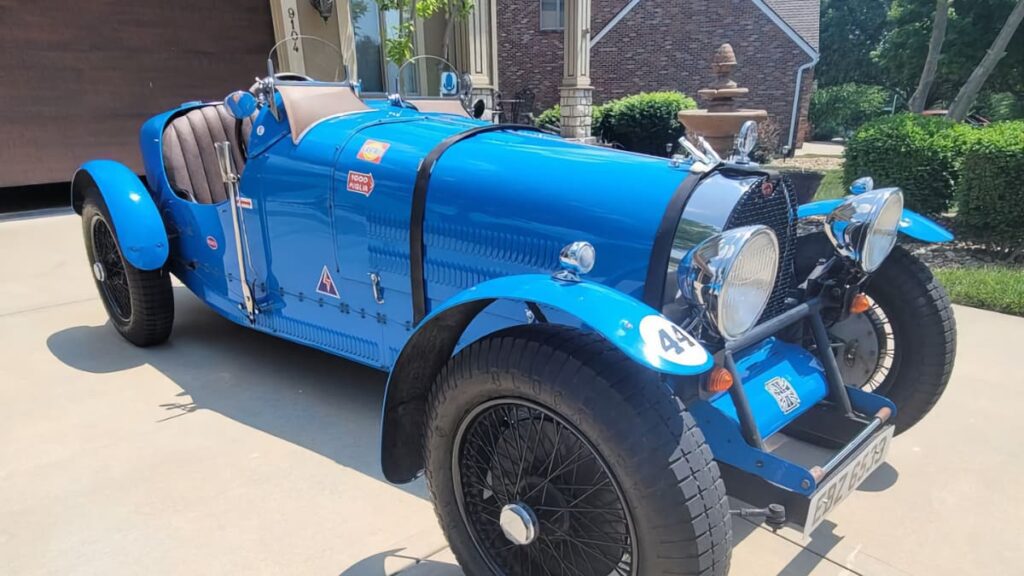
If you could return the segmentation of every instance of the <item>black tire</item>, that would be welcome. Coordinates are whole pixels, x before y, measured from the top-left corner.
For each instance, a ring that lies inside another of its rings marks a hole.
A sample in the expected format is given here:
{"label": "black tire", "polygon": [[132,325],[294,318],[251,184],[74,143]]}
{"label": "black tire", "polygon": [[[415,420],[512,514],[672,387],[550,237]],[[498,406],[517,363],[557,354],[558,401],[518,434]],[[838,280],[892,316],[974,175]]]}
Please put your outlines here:
{"label": "black tire", "polygon": [[887,397],[896,404],[898,411],[895,421],[897,434],[907,430],[923,418],[936,404],[947,386],[956,357],[956,324],[949,297],[927,266],[900,246],[896,246],[883,264],[872,276],[864,291],[880,308],[889,325],[894,346],[888,372],[872,391]]}
{"label": "black tire", "polygon": [[[135,268],[124,258],[117,240],[108,210],[95,190],[89,192],[83,205],[82,216],[84,241],[91,271],[102,301],[112,324],[123,337],[136,346],[145,347],[166,342],[171,332],[174,313],[174,302],[169,273],[164,269],[145,271]],[[102,267],[102,273],[95,272],[98,259]]]}
{"label": "black tire", "polygon": [[[439,376],[428,399],[428,429],[424,439],[426,474],[438,518],[454,553],[467,574],[607,574],[613,570],[592,559],[594,551],[573,542],[582,532],[617,538],[615,557],[628,547],[630,562],[618,573],[652,575],[723,575],[728,573],[732,544],[732,532],[725,487],[709,447],[686,409],[651,372],[643,370],[600,336],[558,326],[535,325],[510,328],[470,345],[450,361]],[[462,435],[487,422],[482,411],[498,409],[542,416],[531,420],[518,416],[501,431],[489,461],[490,504],[485,499],[487,491],[463,490],[461,478],[471,480],[455,457],[469,458]],[[531,559],[533,570],[502,552],[483,551],[476,543],[482,530],[497,531],[490,523],[503,501],[518,499],[540,510],[533,517],[540,527],[532,544],[515,546],[516,557]],[[559,450],[550,438],[555,429],[572,431],[553,435],[589,448],[595,456],[589,461],[594,482],[603,477],[592,471],[601,469],[608,479],[602,485],[605,510],[573,508],[573,500],[588,497],[573,470],[572,486],[565,486],[568,472],[551,474],[535,468],[549,458],[548,472]],[[515,455],[507,434],[527,421],[536,434],[530,458],[519,459],[523,489],[517,476],[509,497],[499,494],[496,476],[505,465],[497,454]],[[570,511],[563,517],[543,510],[546,496],[526,496],[530,468],[551,480],[539,494],[557,493]],[[479,511],[490,505],[490,518],[482,512],[473,516],[468,501]],[[602,553],[612,549],[583,538]],[[561,560],[553,560],[556,538]],[[562,562],[574,563],[571,571]],[[562,529],[551,528],[557,520]]]}

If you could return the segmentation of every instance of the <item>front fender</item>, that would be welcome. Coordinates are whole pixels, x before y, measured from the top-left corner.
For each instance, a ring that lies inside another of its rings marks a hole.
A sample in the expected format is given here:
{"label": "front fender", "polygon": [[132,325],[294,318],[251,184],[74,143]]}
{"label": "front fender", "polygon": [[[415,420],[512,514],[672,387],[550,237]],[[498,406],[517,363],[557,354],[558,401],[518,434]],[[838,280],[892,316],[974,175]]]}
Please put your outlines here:
{"label": "front fender", "polygon": [[117,241],[125,258],[134,267],[141,270],[154,270],[162,268],[168,258],[169,246],[166,230],[155,203],[146,187],[128,167],[111,160],[95,160],[83,164],[74,175],[72,181],[72,206],[77,213],[81,214],[83,201],[91,194],[98,194],[106,206]]}
{"label": "front fender", "polygon": [[[386,391],[382,419],[382,467],[387,480],[398,483],[407,482],[415,478],[423,466],[418,439],[425,423],[426,397],[435,378],[451,357],[466,327],[485,308],[498,299],[526,301],[558,309],[575,317],[583,324],[600,334],[643,368],[670,375],[691,376],[704,373],[713,366],[713,358],[700,344],[651,307],[607,286],[591,282],[563,282],[546,275],[517,275],[488,281],[464,291],[447,301],[423,320],[400,353],[391,372]],[[684,353],[672,345],[684,342]]]}
{"label": "front fender", "polygon": [[[938,243],[948,242],[954,239],[953,234],[932,220],[920,214],[908,209],[904,209],[902,215],[899,226],[899,232],[923,242]],[[845,199],[832,199],[814,202],[799,206],[797,211],[799,219],[814,216],[825,216],[842,203]]]}

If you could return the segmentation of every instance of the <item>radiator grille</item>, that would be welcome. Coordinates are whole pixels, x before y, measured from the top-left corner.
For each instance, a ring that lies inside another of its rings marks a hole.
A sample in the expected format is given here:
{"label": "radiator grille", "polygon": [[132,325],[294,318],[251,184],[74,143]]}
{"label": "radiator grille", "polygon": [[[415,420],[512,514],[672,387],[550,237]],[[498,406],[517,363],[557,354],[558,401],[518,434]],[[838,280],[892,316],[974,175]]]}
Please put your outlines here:
{"label": "radiator grille", "polygon": [[[775,286],[760,320],[763,321],[779,315],[789,307],[785,301],[793,294],[795,278],[794,262],[796,241],[797,201],[794,189],[788,178],[784,177],[777,179],[762,178],[755,183],[738,201],[726,224],[725,229],[758,224],[767,226],[775,232],[779,243],[780,259]],[[767,194],[766,183],[771,186],[772,194]]]}

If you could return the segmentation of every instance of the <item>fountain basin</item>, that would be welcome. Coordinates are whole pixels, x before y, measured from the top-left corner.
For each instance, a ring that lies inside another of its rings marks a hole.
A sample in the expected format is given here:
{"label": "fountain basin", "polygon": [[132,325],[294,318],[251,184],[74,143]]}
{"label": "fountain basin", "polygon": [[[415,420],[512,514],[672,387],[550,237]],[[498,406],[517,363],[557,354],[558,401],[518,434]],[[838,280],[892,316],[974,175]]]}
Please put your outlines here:
{"label": "fountain basin", "polygon": [[740,109],[724,112],[718,112],[703,109],[699,110],[685,110],[678,112],[678,120],[686,129],[686,136],[694,141],[697,136],[703,136],[716,151],[723,156],[730,154],[733,148],[735,137],[743,123],[749,120],[760,121],[767,119],[768,115],[766,110]]}

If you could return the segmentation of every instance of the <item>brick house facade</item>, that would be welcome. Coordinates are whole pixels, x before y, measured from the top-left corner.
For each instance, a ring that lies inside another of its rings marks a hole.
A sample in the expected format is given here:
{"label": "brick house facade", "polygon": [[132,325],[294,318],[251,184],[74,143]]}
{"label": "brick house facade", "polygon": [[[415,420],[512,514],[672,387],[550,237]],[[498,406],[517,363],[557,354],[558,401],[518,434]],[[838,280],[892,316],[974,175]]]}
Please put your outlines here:
{"label": "brick house facade", "polygon": [[[766,109],[779,127],[781,146],[788,143],[799,69],[817,60],[819,0],[592,0],[590,73],[595,104],[642,91],[678,90],[692,97],[714,80],[709,61],[716,47],[727,41],[733,45],[739,64],[733,78],[752,92],[744,107]],[[540,0],[497,0],[498,86],[507,97],[524,87],[536,92],[536,113],[558,102],[563,58],[563,31],[540,29]],[[813,67],[802,73],[798,119],[793,139],[798,147],[808,130],[807,114],[813,82]]]}

